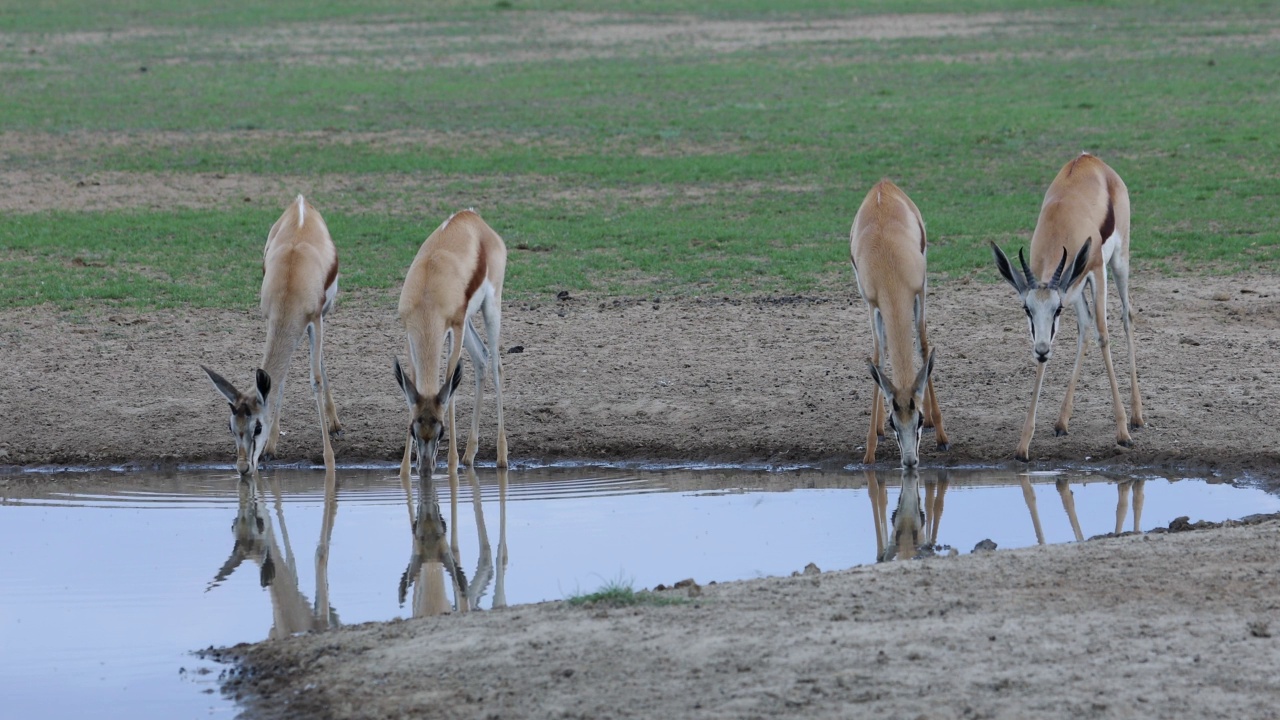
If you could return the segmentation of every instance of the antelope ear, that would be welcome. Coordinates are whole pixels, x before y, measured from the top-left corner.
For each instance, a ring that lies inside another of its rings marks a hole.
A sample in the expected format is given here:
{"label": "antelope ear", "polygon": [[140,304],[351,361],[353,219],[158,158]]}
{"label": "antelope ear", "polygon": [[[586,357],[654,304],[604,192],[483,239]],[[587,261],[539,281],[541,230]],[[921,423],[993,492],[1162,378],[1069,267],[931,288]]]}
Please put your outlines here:
{"label": "antelope ear", "polygon": [[923,397],[926,388],[934,366],[935,351],[931,349],[927,360],[916,376],[913,388],[913,397]]}
{"label": "antelope ear", "polygon": [[224,396],[233,407],[238,403],[240,395],[238,391],[228,381],[218,374],[205,366],[201,365],[217,391]]}
{"label": "antelope ear", "polygon": [[868,359],[867,364],[871,376],[884,394],[886,399],[893,400],[893,391],[887,379],[884,375],[882,370]]}
{"label": "antelope ear", "polygon": [[405,397],[407,404],[411,409],[416,406],[420,398],[420,396],[413,382],[403,370],[397,358],[394,361],[394,372],[395,378]]}
{"label": "antelope ear", "polygon": [[256,385],[259,396],[259,401],[264,404],[270,392],[272,382],[270,376],[265,370],[259,368],[256,372]]}
{"label": "antelope ear", "polygon": [[437,396],[437,401],[441,407],[446,407],[452,396],[460,384],[462,377],[461,363],[459,362],[455,368],[453,375],[445,385],[441,389]]}
{"label": "antelope ear", "polygon": [[1008,258],[1005,254],[994,242],[990,242],[997,268],[1002,277],[1020,294],[1026,290],[1026,284],[1022,277],[1015,273]]}
{"label": "antelope ear", "polygon": [[1060,290],[1064,292],[1068,289],[1083,275],[1088,264],[1090,250],[1091,248],[1092,238],[1088,238],[1085,243],[1078,252],[1070,266],[1069,271],[1058,283]]}

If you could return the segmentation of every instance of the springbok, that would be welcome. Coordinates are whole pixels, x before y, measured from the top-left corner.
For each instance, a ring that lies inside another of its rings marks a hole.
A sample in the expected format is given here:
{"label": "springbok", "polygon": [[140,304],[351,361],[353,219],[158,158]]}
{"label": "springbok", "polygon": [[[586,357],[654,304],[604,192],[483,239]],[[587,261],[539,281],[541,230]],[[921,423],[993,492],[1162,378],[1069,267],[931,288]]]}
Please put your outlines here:
{"label": "springbok", "polygon": [[[1129,429],[1144,426],[1130,314],[1129,285],[1130,203],[1126,185],[1114,170],[1092,155],[1083,153],[1065,165],[1048,188],[1030,246],[1030,265],[1019,249],[1020,273],[1015,272],[1007,256],[995,243],[991,243],[998,271],[1018,293],[1028,320],[1036,371],[1035,383],[1016,454],[1017,459],[1028,462],[1039,394],[1063,307],[1072,304],[1077,315],[1078,335],[1076,361],[1055,427],[1055,435],[1066,435],[1090,325],[1095,327],[1111,390],[1118,445],[1132,447]],[[1110,351],[1106,312],[1107,266],[1113,271],[1121,303],[1121,317],[1127,338],[1130,367],[1132,421],[1127,423]],[[1083,289],[1087,283],[1092,289],[1094,310],[1090,309]]]}
{"label": "springbok", "polygon": [[[877,388],[873,392],[870,426],[863,463],[874,463],[878,437],[884,435],[885,412],[881,392],[893,407],[888,419],[899,441],[902,467],[916,467],[921,433],[926,425],[935,428],[938,450],[947,450],[949,446],[932,381],[933,355],[928,342],[926,316],[926,237],[921,213],[907,195],[889,180],[882,180],[870,190],[855,216],[850,238],[850,256],[860,293],[869,308],[873,342],[869,369]],[[913,323],[919,338],[919,349],[924,366],[913,375]],[[882,351],[888,357],[896,381],[891,383],[880,366]]]}
{"label": "springbok", "polygon": [[[411,447],[417,451],[420,498],[427,497],[439,445],[444,436],[446,408],[450,438],[448,462],[451,497],[452,546],[456,549],[458,457],[453,396],[461,380],[461,352],[465,345],[475,374],[475,400],[464,463],[472,466],[478,447],[478,427],[484,377],[490,367],[495,388],[497,426],[497,466],[507,468],[508,454],[502,407],[502,373],[499,346],[501,319],[501,297],[507,254],[503,239],[472,210],[463,210],[449,217],[425,240],[409,268],[399,301],[399,316],[405,327],[412,375],[408,375],[396,358],[393,371],[411,412],[400,476],[408,496]],[[444,384],[437,389],[445,332],[451,337]],[[470,319],[477,311],[483,315],[488,344],[481,340]]]}
{"label": "springbok", "polygon": [[342,433],[322,359],[324,315],[331,309],[337,292],[338,262],[335,248],[323,218],[300,194],[270,229],[264,251],[260,308],[267,321],[267,334],[262,365],[256,372],[254,391],[241,394],[232,384],[206,366],[202,367],[216,388],[231,405],[230,431],[237,445],[237,468],[243,480],[258,465],[259,458],[269,459],[275,454],[279,436],[279,416],[285,381],[294,349],[305,331],[310,340],[311,384],[318,410],[326,469],[335,467],[330,435]]}

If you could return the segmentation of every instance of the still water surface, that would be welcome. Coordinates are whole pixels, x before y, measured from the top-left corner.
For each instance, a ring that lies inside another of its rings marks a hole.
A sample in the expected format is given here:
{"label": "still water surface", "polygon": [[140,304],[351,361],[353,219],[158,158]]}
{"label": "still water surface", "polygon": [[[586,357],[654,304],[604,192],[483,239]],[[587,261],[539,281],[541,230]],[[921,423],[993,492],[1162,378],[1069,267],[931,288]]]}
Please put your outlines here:
{"label": "still water surface", "polygon": [[[126,473],[67,474],[34,482],[20,475],[0,479],[0,692],[7,717],[233,717],[239,709],[218,692],[219,665],[197,658],[191,651],[326,627],[411,616],[448,606],[454,594],[437,562],[416,568],[402,603],[398,592],[416,549],[408,502],[394,470],[338,470],[336,493],[327,503],[323,471],[281,470],[264,473],[256,493],[240,493],[235,475],[216,471],[184,471],[163,475]],[[796,471],[781,473],[710,469],[650,472],[577,467],[506,471],[505,499],[498,470],[486,469],[461,477],[456,523],[460,563],[476,608],[559,599],[620,580],[639,589],[690,578],[706,582],[791,574],[812,562],[825,571],[874,562],[902,481],[898,473]],[[1082,537],[1113,532],[1119,516],[1126,530],[1133,530],[1138,506],[1140,530],[1166,526],[1176,516],[1215,521],[1280,510],[1280,498],[1251,488],[1189,480],[1131,480],[1086,473],[1023,474],[989,470],[920,471],[920,496],[939,545],[967,553],[983,538],[1006,548],[1036,544],[1036,521],[1046,542],[1067,542],[1077,537],[1067,510],[1073,508]],[[447,480],[439,479],[443,514],[449,519]]]}

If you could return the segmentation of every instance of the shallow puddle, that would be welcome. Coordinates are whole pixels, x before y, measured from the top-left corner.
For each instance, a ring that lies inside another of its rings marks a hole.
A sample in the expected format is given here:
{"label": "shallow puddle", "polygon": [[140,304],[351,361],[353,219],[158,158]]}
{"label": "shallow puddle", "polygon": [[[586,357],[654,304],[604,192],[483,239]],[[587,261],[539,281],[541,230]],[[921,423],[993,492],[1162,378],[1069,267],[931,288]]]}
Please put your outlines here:
{"label": "shallow puddle", "polygon": [[[322,471],[268,471],[253,492],[240,492],[237,478],[223,471],[184,471],[165,475],[124,473],[64,474],[34,482],[24,476],[0,477],[0,695],[14,717],[231,717],[239,709],[217,691],[222,666],[196,658],[191,651],[328,627],[448,610],[455,592],[436,557],[447,543],[434,543],[429,522],[411,526],[411,508],[394,470],[338,470],[335,495],[328,499]],[[890,518],[902,498],[900,473],[717,470],[637,471],[576,467],[503,472],[487,469],[461,476],[456,522],[450,520],[447,479],[436,479],[444,518],[457,533],[459,564],[470,602],[477,608],[560,599],[618,582],[642,589],[691,577],[702,583],[789,574],[812,563],[827,571],[873,562],[894,539]],[[1126,479],[1081,472],[1026,474],[997,470],[922,470],[915,491],[920,511],[908,507],[899,518],[918,517],[919,542],[967,553],[982,539],[1010,549],[1038,542],[1062,542],[1115,531],[1163,527],[1178,516],[1215,521],[1280,510],[1280,498],[1258,490],[1196,480]]]}

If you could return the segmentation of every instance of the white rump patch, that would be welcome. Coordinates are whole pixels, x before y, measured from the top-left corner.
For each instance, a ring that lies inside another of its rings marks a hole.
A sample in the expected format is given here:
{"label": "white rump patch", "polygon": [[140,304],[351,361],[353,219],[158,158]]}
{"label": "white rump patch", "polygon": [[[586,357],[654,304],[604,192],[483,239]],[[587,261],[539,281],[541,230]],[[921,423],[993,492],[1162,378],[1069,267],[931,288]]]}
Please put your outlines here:
{"label": "white rump patch", "polygon": [[303,195],[299,194],[295,201],[298,206],[298,226],[301,227],[305,222],[305,213],[306,203]]}

